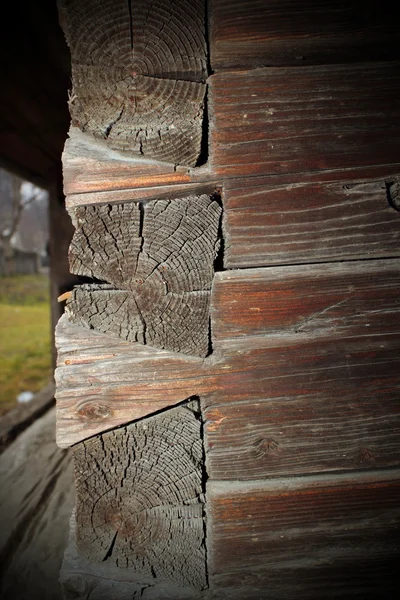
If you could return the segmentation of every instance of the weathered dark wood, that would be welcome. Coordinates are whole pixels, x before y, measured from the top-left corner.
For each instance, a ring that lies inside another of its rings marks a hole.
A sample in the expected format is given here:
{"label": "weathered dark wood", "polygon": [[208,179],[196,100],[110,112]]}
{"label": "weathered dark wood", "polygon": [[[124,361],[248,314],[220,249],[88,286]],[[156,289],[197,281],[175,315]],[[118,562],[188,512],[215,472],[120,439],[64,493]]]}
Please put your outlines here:
{"label": "weathered dark wood", "polygon": [[94,563],[106,562],[117,567],[133,569],[139,584],[152,584],[165,581],[202,590],[206,585],[206,574],[203,513],[203,452],[198,402],[192,401],[185,406],[174,408],[161,414],[93,438],[73,447],[77,489],[76,538],[78,552]]}
{"label": "weathered dark wood", "polygon": [[298,65],[352,62],[400,58],[399,47],[400,38],[392,2],[375,0],[362,4],[356,0],[337,0],[333,2],[321,0],[274,0],[266,2],[261,0],[214,0],[210,4],[210,39],[211,65],[214,70],[234,68],[250,68],[275,65]]}
{"label": "weathered dark wood", "polygon": [[400,72],[398,62],[326,66],[258,69],[253,71],[218,73],[210,77],[210,111],[212,116],[210,162],[213,172],[219,176],[229,177],[278,173],[291,173],[348,167],[360,167],[398,163],[400,105],[398,101],[400,86]]}
{"label": "weathered dark wood", "polygon": [[86,600],[89,596],[101,600],[130,600],[139,598],[143,600],[169,600],[173,598],[179,600],[198,600],[200,595],[199,591],[188,587],[183,588],[177,585],[164,582],[148,584],[138,583],[138,577],[133,569],[122,569],[113,565],[108,561],[100,563],[95,563],[87,559],[78,553],[76,546],[76,523],[74,510],[70,524],[70,540],[64,558],[60,575],[60,580],[64,600]]}
{"label": "weathered dark wood", "polygon": [[389,259],[323,264],[290,266],[226,271],[215,274],[212,301],[212,331],[214,348],[224,347],[224,340],[275,334],[312,334],[316,336],[328,335],[355,336],[360,337],[383,333],[400,332],[400,259]]}
{"label": "weathered dark wood", "polygon": [[256,599],[313,598],[353,598],[358,596],[376,600],[380,598],[395,598],[399,588],[396,564],[399,560],[398,529],[400,516],[398,503],[400,475],[398,471],[382,470],[363,474],[285,479],[270,482],[236,483],[209,483],[207,489],[210,540],[210,583],[214,593],[211,598],[244,598]]}
{"label": "weathered dark wood", "polygon": [[196,165],[201,149],[203,109],[207,74],[206,63],[205,16],[203,0],[181,0],[168,4],[167,11],[162,1],[150,5],[144,0],[133,2],[122,0],[59,0],[61,20],[71,52],[73,87],[69,104],[73,124],[96,137],[106,140],[110,148],[175,164]]}
{"label": "weathered dark wood", "polygon": [[205,360],[189,358],[143,346],[115,340],[108,336],[86,331],[62,318],[57,328],[58,366],[56,371],[57,391],[57,441],[61,447],[69,446],[90,436],[152,413],[164,407],[173,405],[194,395],[201,395],[205,407],[275,398],[320,399],[328,403],[340,396],[350,402],[358,402],[367,394],[378,398],[382,396],[395,398],[398,394],[398,375],[400,367],[400,335],[391,333],[358,337],[344,337],[339,333],[331,332],[328,337],[302,333],[267,337],[257,336],[228,341]]}
{"label": "weathered dark wood", "polygon": [[70,264],[72,273],[96,278],[112,285],[86,285],[75,288],[66,308],[71,321],[126,340],[203,357],[209,352],[209,306],[215,259],[219,246],[218,235],[221,207],[211,196],[203,195],[169,200],[162,200],[146,203],[130,203],[114,205],[80,207],[76,209],[76,231],[70,247]]}
{"label": "weathered dark wood", "polygon": [[220,394],[214,397],[215,407],[211,401],[209,407],[204,413],[205,423],[208,476],[214,480],[250,480],[302,474],[390,467],[398,467],[400,463],[400,445],[399,441],[400,413],[395,381],[386,386],[381,383],[378,390],[372,376],[368,386],[363,387],[357,395],[356,389],[352,393],[342,389],[336,397],[327,390],[322,390],[318,393],[302,394],[263,399],[257,398],[239,403],[218,405]]}
{"label": "weathered dark wood", "polygon": [[[374,364],[363,369],[361,364],[366,358],[356,361],[344,348],[347,342],[334,340],[338,336],[365,340],[365,350],[369,345],[370,336],[400,333],[400,296],[399,289],[400,260],[388,260],[263,269],[218,273],[214,285],[212,326],[215,348],[233,345],[235,339],[247,340],[247,336],[280,336],[290,334],[298,335],[298,349],[294,338],[292,347],[282,348],[275,358],[266,356],[265,373],[260,369],[259,376],[266,380],[238,399],[239,403],[229,405],[232,392],[219,390],[207,401],[209,409],[205,411],[207,442],[208,473],[212,479],[255,479],[270,476],[400,465],[398,389],[395,372],[398,367],[386,366],[393,376],[385,381],[377,356],[369,355]],[[309,335],[317,341],[314,358],[306,358],[308,342],[303,346],[303,335]],[[317,356],[323,357],[325,352],[327,357],[326,367],[317,367]],[[282,367],[275,371],[275,364],[282,359]],[[286,380],[279,382],[279,372]]]}
{"label": "weathered dark wood", "polygon": [[292,177],[292,181],[270,186],[268,178],[253,178],[245,180],[228,180],[224,186],[224,227],[225,241],[224,263],[227,268],[234,268],[361,258],[388,257],[399,255],[400,217],[390,199],[388,190],[395,189],[396,175],[390,175],[374,181],[372,172],[369,180],[345,180],[346,173],[341,173],[341,181],[303,183],[304,175]]}

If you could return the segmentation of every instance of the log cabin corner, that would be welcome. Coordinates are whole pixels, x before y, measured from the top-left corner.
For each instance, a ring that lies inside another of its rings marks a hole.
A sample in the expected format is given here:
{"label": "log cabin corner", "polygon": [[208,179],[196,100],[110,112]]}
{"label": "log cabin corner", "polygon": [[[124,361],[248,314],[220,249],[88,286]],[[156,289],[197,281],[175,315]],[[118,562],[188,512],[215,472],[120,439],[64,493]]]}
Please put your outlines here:
{"label": "log cabin corner", "polygon": [[[26,19],[14,38],[21,41],[37,27],[43,38],[33,35],[39,91],[28,95],[23,83],[24,59],[7,68],[8,95],[2,97],[1,161],[44,181],[52,190],[53,299],[65,292],[65,310],[56,327],[57,441],[73,453],[77,496],[61,578],[64,599],[300,600],[338,598],[388,599],[397,597],[399,548],[400,198],[400,39],[398,23],[386,2],[263,0],[58,0],[58,17],[70,52],[72,87],[69,82],[69,57],[58,27],[55,1],[41,0],[41,15],[24,1]],[[67,103],[71,120],[62,156],[65,216],[59,160],[68,122]]]}

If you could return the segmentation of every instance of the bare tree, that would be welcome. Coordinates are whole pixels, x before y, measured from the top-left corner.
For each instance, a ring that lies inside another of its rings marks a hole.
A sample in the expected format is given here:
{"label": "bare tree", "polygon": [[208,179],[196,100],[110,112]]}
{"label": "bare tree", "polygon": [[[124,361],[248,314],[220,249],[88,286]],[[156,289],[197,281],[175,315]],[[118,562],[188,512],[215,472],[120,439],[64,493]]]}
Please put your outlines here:
{"label": "bare tree", "polygon": [[[28,251],[43,252],[47,239],[47,192],[29,182],[25,182],[13,174],[0,169],[0,243],[6,267],[11,258],[15,247]],[[37,211],[30,210],[35,204],[39,209],[39,219]],[[29,219],[24,219],[24,215],[28,215]]]}

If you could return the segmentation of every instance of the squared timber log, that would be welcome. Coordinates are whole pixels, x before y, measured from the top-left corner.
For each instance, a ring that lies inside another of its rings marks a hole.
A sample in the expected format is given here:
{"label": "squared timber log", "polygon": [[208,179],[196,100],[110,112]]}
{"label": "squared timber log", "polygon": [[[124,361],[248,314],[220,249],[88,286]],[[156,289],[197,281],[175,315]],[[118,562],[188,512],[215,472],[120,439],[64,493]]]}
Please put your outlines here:
{"label": "squared timber log", "polygon": [[371,0],[363,5],[357,0],[337,0],[333,2],[320,0],[210,0],[210,41],[211,65],[214,71],[221,70],[293,65],[299,66],[313,64],[359,62],[400,58],[400,35],[395,19],[388,18],[393,6],[389,0]]}
{"label": "squared timber log", "polygon": [[92,329],[124,339],[174,351],[204,357],[209,351],[209,307],[215,260],[219,246],[219,227],[221,208],[215,198],[204,194],[197,196],[148,202],[78,207],[75,212],[76,229],[69,252],[71,273],[108,282],[107,284],[92,284],[76,287],[67,303],[67,313],[71,321]]}
{"label": "squared timber log", "polygon": [[350,174],[347,170],[310,175],[280,176],[272,182],[270,177],[245,178],[228,180],[224,186],[224,266],[229,269],[276,265],[361,259],[365,258],[392,257],[400,255],[400,215],[391,197],[400,181],[400,174],[387,167],[387,172],[376,178],[373,170]]}
{"label": "squared timber log", "polygon": [[112,572],[115,566],[123,570],[123,575],[145,588],[162,583],[201,591],[207,586],[206,575],[203,512],[203,462],[202,427],[198,402],[192,401],[179,407],[95,437],[76,445],[73,449],[77,492],[76,523],[76,546],[78,554],[92,563],[100,563]]}
{"label": "squared timber log", "polygon": [[282,600],[293,598],[304,600],[343,598],[347,600],[358,597],[374,600],[397,597],[399,548],[398,540],[400,472],[380,470],[366,473],[301,477],[268,481],[211,483],[207,486],[208,518],[213,531],[210,551],[210,599]]}
{"label": "squared timber log", "polygon": [[210,112],[212,116],[210,132],[211,142],[210,161],[212,172],[216,175],[225,178],[291,173],[337,169],[396,164],[399,160],[400,134],[398,124],[400,117],[399,95],[400,87],[399,62],[360,64],[271,68],[229,72],[218,72],[210,77]]}
{"label": "squared timber log", "polygon": [[207,54],[205,34],[205,0],[179,0],[168,4],[167,11],[160,1],[149,6],[146,0],[59,0],[60,18],[71,53],[73,89],[70,96],[69,105],[73,124],[94,137],[105,140],[110,149],[170,163],[193,166],[197,163],[201,150],[203,113],[207,71]]}

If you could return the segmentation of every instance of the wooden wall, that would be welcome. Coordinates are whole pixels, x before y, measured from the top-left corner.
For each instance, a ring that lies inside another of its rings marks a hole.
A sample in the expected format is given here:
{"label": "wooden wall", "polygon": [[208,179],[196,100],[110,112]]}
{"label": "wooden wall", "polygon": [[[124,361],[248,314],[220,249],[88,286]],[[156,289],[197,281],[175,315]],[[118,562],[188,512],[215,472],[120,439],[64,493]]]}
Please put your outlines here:
{"label": "wooden wall", "polygon": [[58,327],[58,441],[65,447],[196,396],[200,398],[205,431],[208,599],[394,598],[398,581],[394,568],[398,555],[400,304],[399,295],[400,247],[399,199],[400,85],[398,28],[379,3],[309,1],[211,0],[207,9],[211,75],[208,79],[208,156],[204,164],[194,168],[111,154],[104,141],[94,141],[73,127],[64,152],[64,184],[71,215],[82,205],[145,202],[217,191],[222,201],[222,257],[217,263],[211,294],[211,353],[205,358],[190,357],[110,338],[106,333],[92,333],[63,318]]}

